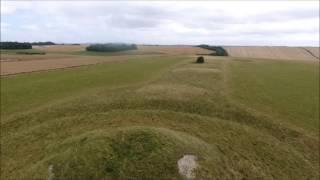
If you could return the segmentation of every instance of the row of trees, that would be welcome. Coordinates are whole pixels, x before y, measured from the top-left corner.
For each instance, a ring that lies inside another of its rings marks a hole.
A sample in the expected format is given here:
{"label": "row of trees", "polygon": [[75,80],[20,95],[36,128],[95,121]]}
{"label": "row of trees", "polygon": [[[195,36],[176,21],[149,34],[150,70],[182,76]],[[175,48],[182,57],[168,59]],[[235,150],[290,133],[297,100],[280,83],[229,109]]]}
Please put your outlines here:
{"label": "row of trees", "polygon": [[0,42],[0,49],[32,49],[32,45],[31,43],[23,42],[24,43],[18,42]]}
{"label": "row of trees", "polygon": [[39,45],[37,46],[46,45],[56,45],[55,43],[48,41],[46,42],[34,42],[30,43],[26,42],[0,42],[0,49],[32,49],[32,45]]}
{"label": "row of trees", "polygon": [[218,56],[228,56],[228,53],[227,52],[223,47],[219,46],[211,46],[203,44],[203,45],[196,46],[199,47],[210,50],[215,51],[215,52],[211,54],[209,55]]}
{"label": "row of trees", "polygon": [[56,44],[50,41],[45,41],[47,42],[34,42],[30,44],[35,45],[41,46],[44,45],[56,45]]}
{"label": "row of trees", "polygon": [[87,51],[105,52],[115,52],[120,51],[133,50],[137,49],[137,46],[134,44],[130,44],[114,43],[109,43],[105,44],[94,44],[87,47],[86,48]]}

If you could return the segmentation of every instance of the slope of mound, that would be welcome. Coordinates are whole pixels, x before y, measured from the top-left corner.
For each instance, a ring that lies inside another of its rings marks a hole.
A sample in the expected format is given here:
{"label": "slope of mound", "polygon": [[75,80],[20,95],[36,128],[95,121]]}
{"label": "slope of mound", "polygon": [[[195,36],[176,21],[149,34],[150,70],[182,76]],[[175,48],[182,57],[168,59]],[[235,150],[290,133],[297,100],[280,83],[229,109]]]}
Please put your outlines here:
{"label": "slope of mound", "polygon": [[[249,47],[251,46],[225,46],[225,48],[230,56],[233,57],[239,57],[254,58],[275,59],[297,60],[317,60],[317,59],[304,49],[299,47],[277,47],[260,46],[262,47],[255,46]],[[309,49],[316,54],[317,48],[307,48]]]}
{"label": "slope of mound", "polygon": [[103,129],[86,132],[82,134],[68,138],[54,146],[49,146],[48,151],[54,155],[48,158],[43,160],[38,164],[30,169],[28,177],[39,177],[39,173],[38,168],[43,169],[43,176],[46,175],[45,167],[50,167],[54,177],[58,179],[104,179],[109,178],[114,179],[133,178],[135,177],[144,179],[162,177],[172,178],[174,177],[179,178],[179,175],[176,164],[177,159],[187,150],[191,153],[196,154],[205,158],[210,150],[210,146],[201,140],[186,134],[162,128],[156,128],[131,126],[130,128]]}

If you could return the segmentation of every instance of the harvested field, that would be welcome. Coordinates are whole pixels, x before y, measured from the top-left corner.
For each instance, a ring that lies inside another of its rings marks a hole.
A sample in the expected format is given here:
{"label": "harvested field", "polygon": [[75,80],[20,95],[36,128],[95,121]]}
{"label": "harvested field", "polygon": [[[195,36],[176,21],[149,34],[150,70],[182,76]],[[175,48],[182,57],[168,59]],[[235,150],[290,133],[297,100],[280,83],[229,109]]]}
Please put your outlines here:
{"label": "harvested field", "polygon": [[212,51],[197,47],[180,45],[163,45],[155,46],[142,45],[138,46],[138,51],[149,53],[163,54],[176,55],[188,55],[205,54],[209,54],[213,52],[214,51]]}
{"label": "harvested field", "polygon": [[315,56],[319,58],[320,56],[320,48],[316,47],[305,47],[306,51],[307,50]]}
{"label": "harvested field", "polygon": [[10,62],[15,61],[31,61],[40,60],[57,59],[64,59],[69,57],[73,57],[75,56],[62,55],[58,54],[42,55],[30,55],[12,54],[1,54],[1,62],[5,62],[10,61]]}
{"label": "harvested field", "polygon": [[[204,54],[208,54],[212,53],[212,51],[196,47],[184,45],[138,45],[138,49],[136,50],[132,50],[126,51],[127,53],[132,54],[160,54],[179,55],[187,55]],[[86,45],[77,45],[79,46],[71,45],[54,45],[50,46],[33,46],[34,49],[40,50],[48,53],[53,52],[53,53],[58,52],[68,52],[66,53],[74,52],[78,52],[85,51],[85,49]]]}
{"label": "harvested field", "polygon": [[52,45],[48,46],[33,46],[34,49],[37,49],[42,50],[46,52],[67,52],[84,51],[86,46],[87,45]]}
{"label": "harvested field", "polygon": [[27,60],[17,61],[7,61],[1,62],[1,75],[7,75],[21,73],[37,71],[48,70],[64,68],[74,67],[93,64],[109,62],[122,61],[123,61],[129,58],[125,57],[119,57],[121,56],[113,57],[111,56],[106,58],[98,57],[87,57],[67,56],[62,56],[57,58],[53,57],[45,59],[41,58],[32,60],[31,59]]}
{"label": "harvested field", "polygon": [[[227,51],[230,57],[236,57],[255,58],[274,59],[297,60],[317,60],[317,58],[316,58],[309,53],[304,49],[299,47],[266,47],[268,46],[263,47],[251,46],[253,47],[247,46],[228,46],[224,47]],[[318,48],[310,48],[311,51],[316,53],[316,52]]]}

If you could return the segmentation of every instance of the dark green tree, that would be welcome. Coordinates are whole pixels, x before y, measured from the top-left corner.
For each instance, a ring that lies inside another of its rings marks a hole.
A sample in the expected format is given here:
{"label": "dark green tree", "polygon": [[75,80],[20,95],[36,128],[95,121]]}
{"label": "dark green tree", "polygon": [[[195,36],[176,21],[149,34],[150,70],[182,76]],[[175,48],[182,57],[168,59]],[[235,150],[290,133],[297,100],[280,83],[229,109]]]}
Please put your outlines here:
{"label": "dark green tree", "polygon": [[113,43],[110,43],[106,44],[94,44],[87,47],[86,48],[87,51],[105,52],[115,52],[120,51],[133,50],[137,49],[137,46],[134,44],[129,44]]}
{"label": "dark green tree", "polygon": [[32,45],[30,43],[22,42],[24,43],[16,42],[0,42],[0,49],[32,49]]}

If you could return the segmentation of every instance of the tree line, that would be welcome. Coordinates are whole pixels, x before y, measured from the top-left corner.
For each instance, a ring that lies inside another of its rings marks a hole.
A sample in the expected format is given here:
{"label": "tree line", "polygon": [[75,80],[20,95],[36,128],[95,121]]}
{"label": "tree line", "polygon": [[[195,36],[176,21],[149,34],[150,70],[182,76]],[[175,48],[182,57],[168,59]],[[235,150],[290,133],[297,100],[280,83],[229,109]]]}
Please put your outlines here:
{"label": "tree line", "polygon": [[45,45],[56,45],[55,43],[48,41],[44,42],[31,42],[33,43],[25,42],[0,42],[0,49],[32,49],[32,45],[36,45],[40,46]]}
{"label": "tree line", "polygon": [[228,56],[228,54],[226,50],[221,46],[211,46],[203,44],[201,45],[196,46],[199,47],[210,50],[215,51],[215,52],[211,54],[209,55],[218,56]]}
{"label": "tree line", "polygon": [[105,52],[115,52],[120,51],[133,50],[137,49],[137,46],[135,44],[131,44],[115,43],[108,43],[106,44],[94,44],[90,45],[87,47],[86,48],[87,51]]}
{"label": "tree line", "polygon": [[44,45],[56,45],[56,44],[50,41],[45,41],[47,42],[34,42],[30,44],[35,45],[41,46]]}
{"label": "tree line", "polygon": [[32,44],[30,43],[24,42],[20,43],[22,42],[0,42],[0,49],[32,49]]}

